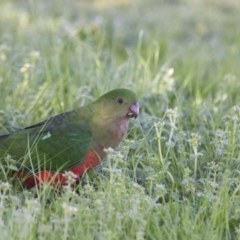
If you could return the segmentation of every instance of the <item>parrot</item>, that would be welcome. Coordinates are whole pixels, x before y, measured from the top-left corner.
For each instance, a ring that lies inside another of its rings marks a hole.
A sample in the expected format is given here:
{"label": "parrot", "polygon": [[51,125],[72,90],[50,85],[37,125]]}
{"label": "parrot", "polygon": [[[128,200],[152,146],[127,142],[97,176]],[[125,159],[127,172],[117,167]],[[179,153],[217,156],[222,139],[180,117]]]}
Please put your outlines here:
{"label": "parrot", "polygon": [[72,173],[78,181],[80,180],[83,174],[88,170],[98,165],[106,156],[106,149],[110,148],[115,149],[127,133],[129,120],[132,118],[136,119],[139,113],[139,102],[136,94],[131,90],[123,88],[119,88],[106,93],[91,103],[67,112],[62,113],[50,117],[46,120],[8,134],[0,135],[0,158],[9,155],[16,161],[18,165],[16,173],[16,177],[22,181],[27,188],[37,187],[43,183],[48,183],[55,186],[67,186],[67,181],[66,172]]}

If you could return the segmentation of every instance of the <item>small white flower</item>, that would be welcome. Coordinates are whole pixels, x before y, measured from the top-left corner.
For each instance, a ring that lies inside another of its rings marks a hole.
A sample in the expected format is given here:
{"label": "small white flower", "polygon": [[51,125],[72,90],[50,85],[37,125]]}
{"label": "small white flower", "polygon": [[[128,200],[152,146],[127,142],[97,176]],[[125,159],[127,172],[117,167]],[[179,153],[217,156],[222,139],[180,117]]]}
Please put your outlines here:
{"label": "small white flower", "polygon": [[31,59],[34,60],[41,58],[40,57],[40,52],[38,51],[31,51],[30,54]]}
{"label": "small white flower", "polygon": [[24,73],[28,72],[31,67],[31,64],[30,63],[26,63],[20,68],[20,72],[23,73]]}
{"label": "small white flower", "polygon": [[74,212],[75,214],[78,210],[78,208],[68,204],[69,203],[63,202],[62,207],[65,215],[69,215],[70,216],[74,215]]}
{"label": "small white flower", "polygon": [[1,182],[0,185],[0,190],[4,190],[5,191],[11,189],[11,185],[7,182]]}
{"label": "small white flower", "polygon": [[30,199],[32,200],[28,199],[30,200],[26,200],[26,203],[27,209],[31,211],[32,212],[37,212],[40,208],[40,204],[38,200],[36,199]]}
{"label": "small white flower", "polygon": [[155,128],[159,127],[161,131],[164,127],[165,125],[166,124],[162,121],[163,122],[160,121],[156,122],[154,122],[154,126]]}
{"label": "small white flower", "polygon": [[104,151],[107,155],[112,155],[114,153],[114,149],[110,147],[109,148],[105,148]]}
{"label": "small white flower", "polygon": [[190,144],[194,147],[198,146],[200,144],[201,136],[195,133],[191,133],[191,138],[187,140]]}
{"label": "small white flower", "polygon": [[78,177],[78,176],[71,171],[65,171],[63,175],[67,180],[67,184],[70,185],[71,185],[77,181]]}

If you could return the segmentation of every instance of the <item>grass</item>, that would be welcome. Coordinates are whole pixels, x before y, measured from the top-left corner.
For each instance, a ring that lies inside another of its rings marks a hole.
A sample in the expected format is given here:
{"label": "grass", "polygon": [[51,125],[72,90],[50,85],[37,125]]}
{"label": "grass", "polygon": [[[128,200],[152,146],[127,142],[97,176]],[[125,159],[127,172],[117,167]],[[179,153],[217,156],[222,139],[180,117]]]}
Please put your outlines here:
{"label": "grass", "polygon": [[77,191],[67,188],[60,194],[47,185],[39,189],[26,190],[4,173],[0,186],[0,225],[1,239],[165,239],[240,239],[240,233],[240,192],[240,160],[239,151],[240,145],[239,130],[240,111],[239,78],[240,5],[238,0],[228,0],[136,1],[78,1],[74,0],[64,1],[22,1],[2,0],[0,11],[0,130],[3,134],[40,121],[51,115],[66,111],[84,105],[111,89],[119,87],[132,88],[140,97],[141,113],[137,121],[133,121],[127,138],[115,152],[110,153],[100,168],[90,171],[79,185]]}

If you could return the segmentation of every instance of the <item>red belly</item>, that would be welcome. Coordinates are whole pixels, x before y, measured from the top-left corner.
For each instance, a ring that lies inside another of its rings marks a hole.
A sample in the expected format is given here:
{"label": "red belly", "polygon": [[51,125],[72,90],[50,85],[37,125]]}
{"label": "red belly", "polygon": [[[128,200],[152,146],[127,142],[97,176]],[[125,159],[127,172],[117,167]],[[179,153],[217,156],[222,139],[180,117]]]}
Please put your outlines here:
{"label": "red belly", "polygon": [[[28,176],[30,174],[27,172],[20,171],[15,175],[19,178],[22,179],[28,188],[31,188],[35,186],[39,186],[42,183],[48,183],[54,186],[62,186],[67,185],[67,178],[64,173],[61,172],[59,173],[45,170],[38,173]],[[77,165],[67,170],[75,174],[76,176],[76,180],[80,178],[87,170],[92,168],[96,166],[100,163],[100,159],[98,155],[93,151],[92,150],[87,153],[85,160]]]}

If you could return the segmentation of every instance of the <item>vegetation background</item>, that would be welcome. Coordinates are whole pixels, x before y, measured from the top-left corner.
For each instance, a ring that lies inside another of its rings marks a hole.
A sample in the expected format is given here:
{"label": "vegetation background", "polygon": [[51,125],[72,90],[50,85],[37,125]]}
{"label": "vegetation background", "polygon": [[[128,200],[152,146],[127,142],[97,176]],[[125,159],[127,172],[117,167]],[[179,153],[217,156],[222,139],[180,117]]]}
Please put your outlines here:
{"label": "vegetation background", "polygon": [[[164,239],[240,239],[240,127],[239,123],[240,117],[240,78],[240,0],[234,0],[131,0],[100,0],[96,1],[78,0],[1,0],[0,15],[0,133],[6,133],[43,120],[51,115],[70,110],[90,102],[109,90],[120,87],[130,88],[138,94],[141,106],[141,114],[137,121],[132,123],[128,137],[115,152],[110,152],[107,159],[100,167],[89,172],[79,185],[77,191],[67,188],[59,195],[49,186],[44,186],[40,189],[27,190],[8,176],[6,167],[1,164],[0,203],[0,239]],[[8,158],[8,169],[14,170],[14,166]]]}

